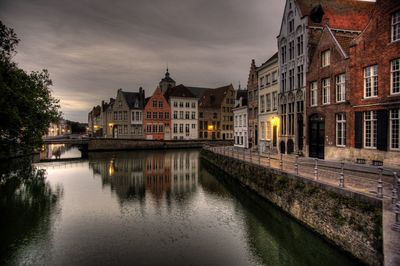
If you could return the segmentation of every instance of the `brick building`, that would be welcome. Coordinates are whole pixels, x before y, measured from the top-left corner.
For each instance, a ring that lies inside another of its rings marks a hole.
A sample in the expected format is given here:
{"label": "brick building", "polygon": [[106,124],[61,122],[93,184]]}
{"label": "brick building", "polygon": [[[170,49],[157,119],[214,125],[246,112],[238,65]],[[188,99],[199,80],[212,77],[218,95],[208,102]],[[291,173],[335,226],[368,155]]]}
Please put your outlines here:
{"label": "brick building", "polygon": [[143,128],[144,128],[145,139],[162,140],[169,140],[171,136],[170,134],[171,116],[171,109],[168,102],[163,95],[160,87],[157,87],[152,96],[148,99],[146,99],[146,104],[144,110]]}
{"label": "brick building", "polygon": [[400,165],[400,159],[400,72],[400,2],[391,0],[377,0],[374,12],[369,23],[363,31],[354,41],[350,49],[350,83],[351,95],[350,102],[354,109],[349,119],[351,129],[349,133],[350,149],[344,157],[353,160],[361,158],[369,162],[373,160],[382,161],[386,164]]}
{"label": "brick building", "polygon": [[257,67],[254,58],[251,62],[248,78],[247,86],[248,94],[248,130],[249,130],[248,134],[249,147],[258,146],[258,86]]}

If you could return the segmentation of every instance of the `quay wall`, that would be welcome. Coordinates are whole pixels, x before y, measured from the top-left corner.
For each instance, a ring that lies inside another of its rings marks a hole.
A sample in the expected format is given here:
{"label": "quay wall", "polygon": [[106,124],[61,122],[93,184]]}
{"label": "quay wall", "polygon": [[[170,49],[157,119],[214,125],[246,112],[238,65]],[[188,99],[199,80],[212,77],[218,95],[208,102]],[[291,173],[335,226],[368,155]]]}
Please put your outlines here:
{"label": "quay wall", "polygon": [[285,212],[299,221],[343,250],[349,253],[364,263],[371,265],[383,265],[382,228],[382,201],[376,198],[331,186],[312,180],[303,178],[275,169],[261,167],[255,163],[246,162],[233,158],[214,153],[202,148],[201,153],[202,161],[208,169],[218,176],[236,180],[243,186],[255,192],[262,197],[276,205]]}
{"label": "quay wall", "polygon": [[216,145],[220,146],[229,145],[233,145],[233,141],[222,141],[214,140],[216,141],[198,140],[172,140],[168,141],[156,140],[145,140],[123,139],[91,139],[88,143],[88,151],[105,151],[128,150],[136,150],[159,149],[172,149],[195,148],[201,148],[205,145],[209,145],[212,146]]}

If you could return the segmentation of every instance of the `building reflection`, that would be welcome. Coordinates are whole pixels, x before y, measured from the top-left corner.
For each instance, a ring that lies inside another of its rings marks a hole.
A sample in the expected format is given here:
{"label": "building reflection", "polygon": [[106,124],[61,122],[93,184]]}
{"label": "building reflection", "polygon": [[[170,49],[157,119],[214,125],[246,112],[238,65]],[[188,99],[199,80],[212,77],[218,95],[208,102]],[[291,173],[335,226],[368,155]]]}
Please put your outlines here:
{"label": "building reflection", "polygon": [[183,150],[181,151],[147,151],[111,153],[111,152],[89,154],[89,165],[93,173],[101,176],[103,186],[109,186],[117,195],[120,201],[131,201],[135,200],[144,201],[146,196],[150,196],[154,199],[158,201],[165,199],[169,202],[172,197],[183,194],[189,194],[195,190],[198,180],[198,171],[199,167],[197,150]]}

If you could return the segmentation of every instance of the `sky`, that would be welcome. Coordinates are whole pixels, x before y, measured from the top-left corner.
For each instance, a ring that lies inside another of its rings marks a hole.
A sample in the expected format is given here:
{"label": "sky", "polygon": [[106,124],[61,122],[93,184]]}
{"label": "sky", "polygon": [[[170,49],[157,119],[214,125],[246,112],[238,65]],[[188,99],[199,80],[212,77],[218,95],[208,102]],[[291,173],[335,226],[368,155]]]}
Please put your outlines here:
{"label": "sky", "polygon": [[52,91],[54,96],[60,100],[61,110],[66,119],[83,122],[87,122],[87,114],[93,106],[115,96],[118,88],[128,91],[137,91],[140,86],[145,89],[146,97],[151,95],[164,75],[167,65],[172,78],[179,84],[212,88],[232,84],[237,88],[239,83],[246,86],[251,59],[255,59],[258,66],[275,53],[277,49],[276,40],[280,27],[285,1],[281,0],[89,0],[72,1],[68,0],[0,0],[0,18],[7,27],[13,28],[21,40],[14,60],[26,71],[48,69],[53,82]]}

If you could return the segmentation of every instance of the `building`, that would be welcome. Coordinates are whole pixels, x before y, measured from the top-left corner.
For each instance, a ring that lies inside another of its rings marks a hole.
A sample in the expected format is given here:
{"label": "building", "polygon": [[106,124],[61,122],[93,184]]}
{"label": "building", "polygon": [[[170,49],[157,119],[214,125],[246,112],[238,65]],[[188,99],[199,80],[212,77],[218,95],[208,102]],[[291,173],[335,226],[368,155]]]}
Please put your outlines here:
{"label": "building", "polygon": [[88,114],[88,133],[90,136],[97,137],[102,136],[102,117],[101,106],[99,105],[95,106],[94,106],[90,112]]}
{"label": "building", "polygon": [[248,91],[239,89],[236,93],[236,97],[235,106],[233,109],[234,121],[234,146],[242,148],[250,148],[249,137],[249,121],[248,119],[249,115],[247,98],[248,96]]}
{"label": "building", "polygon": [[171,137],[171,132],[170,128],[171,122],[171,109],[168,102],[163,95],[160,87],[157,87],[153,94],[150,98],[146,100],[146,104],[144,110],[144,127],[145,139],[162,140],[169,140]]}
{"label": "building", "polygon": [[164,96],[168,101],[169,105],[171,109],[171,124],[172,128],[171,133],[171,139],[190,140],[198,139],[198,99],[188,88],[181,84],[177,86],[168,88],[164,94]]}
{"label": "building", "polygon": [[199,139],[220,140],[229,140],[233,139],[233,115],[232,108],[234,107],[235,97],[234,89],[232,85],[228,85],[214,89],[208,89],[189,87],[189,90],[199,97]]}
{"label": "building", "polygon": [[168,68],[166,70],[165,77],[159,82],[159,86],[162,92],[164,95],[168,88],[171,88],[176,86],[176,82],[170,77],[170,74]]}
{"label": "building", "polygon": [[50,123],[46,136],[62,136],[71,134],[71,129],[66,120],[62,118],[61,118],[56,122]]}
{"label": "building", "polygon": [[249,140],[249,147],[257,146],[258,136],[258,84],[257,69],[254,58],[251,62],[250,68],[247,85],[248,97],[248,109],[249,130],[248,134]]}
{"label": "building", "polygon": [[349,82],[351,94],[350,101],[352,112],[346,122],[351,127],[347,131],[349,148],[341,153],[341,157],[352,160],[363,159],[370,163],[374,161],[380,161],[384,163],[398,166],[400,162],[400,37],[400,1],[376,0],[375,9],[370,21],[357,38],[351,43],[350,52],[350,74],[351,78]]}
{"label": "building", "polygon": [[279,78],[278,53],[276,53],[257,69],[259,98],[258,111],[259,109],[258,117],[259,129],[258,140],[259,138],[258,144],[260,152],[278,152],[277,147],[279,142],[278,137],[279,127],[278,104],[279,82]]}
{"label": "building", "polygon": [[143,114],[145,102],[145,93],[143,89],[139,87],[139,92],[126,92],[121,89],[118,90],[116,99],[108,113],[112,115],[112,119],[110,118],[107,126],[111,128],[113,138],[140,139],[144,139],[143,124]]}

